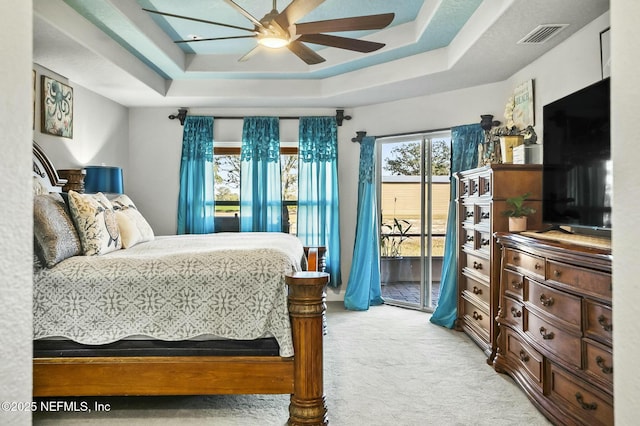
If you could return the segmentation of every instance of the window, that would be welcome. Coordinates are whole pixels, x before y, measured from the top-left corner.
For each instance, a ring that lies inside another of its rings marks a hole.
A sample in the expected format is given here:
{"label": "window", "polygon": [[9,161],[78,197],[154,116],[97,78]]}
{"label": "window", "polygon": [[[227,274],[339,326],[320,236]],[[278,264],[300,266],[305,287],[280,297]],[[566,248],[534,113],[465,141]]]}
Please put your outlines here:
{"label": "window", "polygon": [[[240,148],[237,143],[235,146],[219,146],[214,148],[215,213],[215,226],[216,232],[237,232],[239,228],[239,223],[238,219],[240,211]],[[283,143],[280,150],[283,214],[283,231],[292,234],[296,234],[296,223],[298,184],[298,150],[296,146],[291,146]]]}

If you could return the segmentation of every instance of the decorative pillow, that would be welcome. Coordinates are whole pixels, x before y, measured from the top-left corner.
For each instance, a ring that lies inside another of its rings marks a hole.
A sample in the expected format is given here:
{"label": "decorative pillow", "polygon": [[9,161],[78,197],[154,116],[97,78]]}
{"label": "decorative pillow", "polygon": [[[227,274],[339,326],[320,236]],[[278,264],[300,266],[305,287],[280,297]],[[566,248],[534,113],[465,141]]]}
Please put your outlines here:
{"label": "decorative pillow", "polygon": [[62,197],[58,192],[57,193],[34,195],[34,252],[46,267],[52,267],[61,261],[69,257],[81,254],[81,243],[66,205]]}
{"label": "decorative pillow", "polygon": [[126,195],[120,195],[111,200],[116,216],[117,221],[120,232],[123,248],[128,248],[142,242],[150,241],[154,239],[154,234],[153,230],[146,220],[138,210],[130,198]]}
{"label": "decorative pillow", "polygon": [[102,193],[92,194],[80,194],[74,191],[69,191],[69,205],[71,214],[80,238],[84,255],[102,255],[120,249],[122,245],[118,226],[114,211],[110,202]]}
{"label": "decorative pillow", "polygon": [[40,178],[33,176],[33,196],[37,195],[46,194],[49,192],[45,186],[42,182]]}

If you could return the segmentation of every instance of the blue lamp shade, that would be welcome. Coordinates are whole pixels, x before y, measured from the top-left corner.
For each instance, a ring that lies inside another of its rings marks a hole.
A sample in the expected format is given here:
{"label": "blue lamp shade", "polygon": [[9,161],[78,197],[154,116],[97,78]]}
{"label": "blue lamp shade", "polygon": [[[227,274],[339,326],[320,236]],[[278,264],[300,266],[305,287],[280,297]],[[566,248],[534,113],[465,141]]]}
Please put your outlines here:
{"label": "blue lamp shade", "polygon": [[85,185],[85,193],[93,193],[102,192],[104,193],[123,194],[123,173],[121,167],[99,166],[86,166]]}

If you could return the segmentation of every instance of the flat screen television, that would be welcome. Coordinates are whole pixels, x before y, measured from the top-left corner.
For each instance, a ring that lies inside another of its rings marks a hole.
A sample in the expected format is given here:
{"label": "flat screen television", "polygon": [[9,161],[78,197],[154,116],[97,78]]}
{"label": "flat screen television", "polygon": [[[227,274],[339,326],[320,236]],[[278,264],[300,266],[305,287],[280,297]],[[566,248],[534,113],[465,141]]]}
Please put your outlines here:
{"label": "flat screen television", "polygon": [[612,169],[610,139],[610,79],[607,78],[560,99],[543,106],[543,204],[542,221],[552,227],[569,226],[579,232],[587,229],[607,231],[611,230],[612,196]]}

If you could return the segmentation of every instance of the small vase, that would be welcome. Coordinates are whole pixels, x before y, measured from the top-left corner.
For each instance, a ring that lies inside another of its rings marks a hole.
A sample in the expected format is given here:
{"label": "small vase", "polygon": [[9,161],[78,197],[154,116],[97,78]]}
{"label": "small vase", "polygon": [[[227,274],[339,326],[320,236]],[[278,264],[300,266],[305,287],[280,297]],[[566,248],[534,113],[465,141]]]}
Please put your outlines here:
{"label": "small vase", "polygon": [[521,232],[526,230],[527,228],[527,218],[528,217],[525,216],[521,217],[509,217],[509,232]]}

